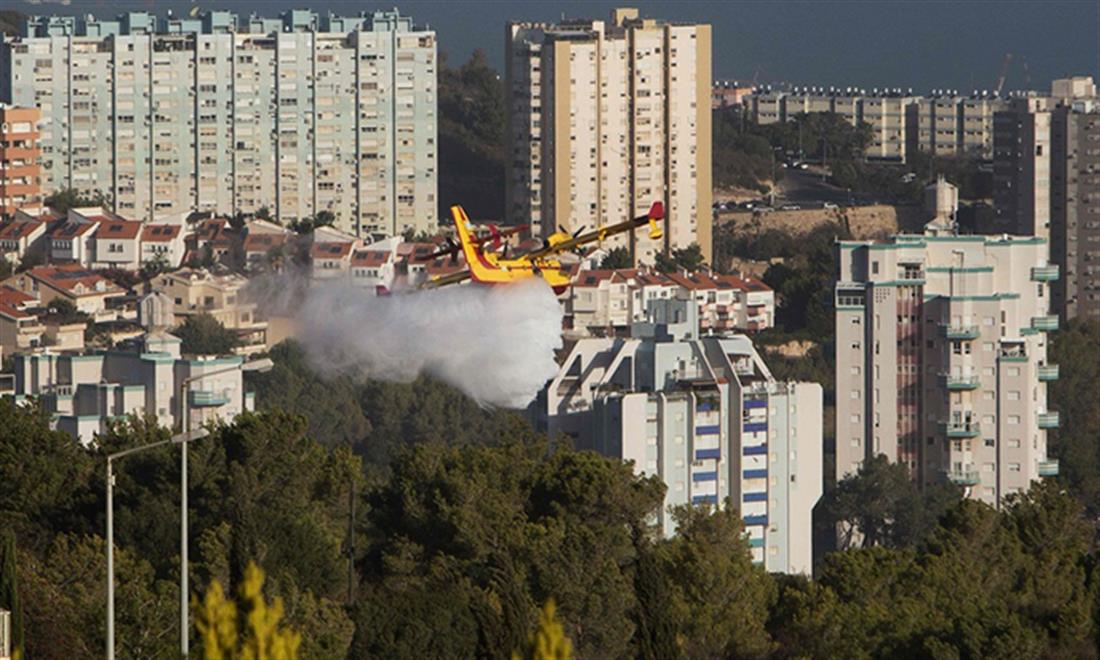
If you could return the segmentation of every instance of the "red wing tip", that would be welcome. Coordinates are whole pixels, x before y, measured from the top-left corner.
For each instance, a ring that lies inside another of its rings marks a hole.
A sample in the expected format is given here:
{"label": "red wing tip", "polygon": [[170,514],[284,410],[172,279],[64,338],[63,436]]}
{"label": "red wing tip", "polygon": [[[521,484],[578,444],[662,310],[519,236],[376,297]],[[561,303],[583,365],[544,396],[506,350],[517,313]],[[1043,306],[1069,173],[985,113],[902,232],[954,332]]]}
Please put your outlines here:
{"label": "red wing tip", "polygon": [[664,218],[664,209],[662,201],[655,201],[652,205],[649,211],[648,216],[650,219],[659,220]]}

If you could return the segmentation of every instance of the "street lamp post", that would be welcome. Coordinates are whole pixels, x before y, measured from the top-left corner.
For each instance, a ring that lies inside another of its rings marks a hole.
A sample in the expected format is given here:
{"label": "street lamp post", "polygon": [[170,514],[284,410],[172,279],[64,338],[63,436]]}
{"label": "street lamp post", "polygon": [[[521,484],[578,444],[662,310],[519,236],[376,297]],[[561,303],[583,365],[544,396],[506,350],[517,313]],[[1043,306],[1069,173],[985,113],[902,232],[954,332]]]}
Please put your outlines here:
{"label": "street lamp post", "polygon": [[[188,457],[187,444],[181,444],[181,574],[180,578],[181,628],[181,655],[186,659],[189,655],[189,594],[188,561],[188,482],[187,461]],[[188,398],[188,391],[191,383],[205,378],[232,372],[239,369],[243,372],[261,372],[270,370],[274,365],[273,360],[262,358],[231,367],[204,373],[186,378],[182,381],[180,393],[181,429],[185,435],[190,429]]]}
{"label": "street lamp post", "polygon": [[180,444],[185,446],[190,441],[206,437],[210,433],[205,429],[200,429],[193,432],[187,432],[175,435],[168,439],[132,448],[111,454],[107,456],[107,508],[106,512],[107,522],[107,562],[108,584],[107,655],[109,660],[114,660],[115,656],[114,595],[114,542],[113,519],[113,488],[114,484],[113,461],[127,455],[169,444]]}

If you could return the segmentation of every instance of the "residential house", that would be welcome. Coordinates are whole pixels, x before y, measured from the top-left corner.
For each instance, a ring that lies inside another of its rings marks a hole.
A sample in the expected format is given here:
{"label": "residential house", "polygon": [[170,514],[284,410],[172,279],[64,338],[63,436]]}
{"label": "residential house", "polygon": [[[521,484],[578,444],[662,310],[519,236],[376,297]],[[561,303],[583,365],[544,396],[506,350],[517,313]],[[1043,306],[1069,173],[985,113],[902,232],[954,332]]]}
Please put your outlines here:
{"label": "residential house", "polygon": [[103,221],[99,223],[94,236],[95,249],[93,267],[102,268],[115,268],[131,271],[137,270],[140,266],[140,238],[142,233],[143,223],[113,219]]}
{"label": "residential house", "polygon": [[81,266],[90,267],[95,257],[95,234],[100,222],[110,219],[101,214],[82,215],[71,209],[66,219],[57,221],[48,231],[49,245],[49,263],[74,263]]}
{"label": "residential house", "polygon": [[383,293],[392,290],[395,274],[395,267],[394,252],[389,250],[364,249],[354,252],[351,259],[351,282],[369,292]]}
{"label": "residential house", "polygon": [[45,329],[32,309],[38,305],[38,298],[6,286],[0,286],[0,354],[6,355],[34,348],[42,344]]}
{"label": "residential house", "polygon": [[22,217],[18,215],[0,225],[0,257],[8,260],[13,266],[18,264],[29,256],[36,257],[43,254],[46,242],[47,223],[41,220]]}
{"label": "residential house", "polygon": [[123,295],[125,291],[101,275],[78,264],[74,263],[55,266],[44,266],[36,267],[9,277],[3,284],[36,297],[43,306],[49,306],[54,299],[65,299],[72,303],[76,309],[97,318],[104,317],[114,318],[116,314],[107,310],[107,299]]}
{"label": "residential house", "polygon": [[267,266],[271,257],[278,250],[288,245],[290,236],[284,233],[255,232],[247,234],[243,241],[243,251],[245,263],[250,270],[261,269]]}
{"label": "residential house", "polygon": [[162,274],[154,280],[154,288],[168,296],[173,302],[174,325],[181,325],[188,317],[200,314],[209,314],[227,328],[237,332],[243,344],[238,353],[246,354],[267,348],[267,322],[256,318],[256,305],[242,300],[242,291],[249,281],[240,275],[215,275],[205,270],[186,267],[176,271]]}
{"label": "residential house", "polygon": [[166,224],[146,224],[142,230],[140,244],[140,260],[143,265],[154,261],[161,258],[168,268],[178,268],[183,261],[185,248],[182,226]]}
{"label": "residential house", "polygon": [[233,246],[235,239],[234,233],[227,220],[223,218],[201,220],[195,227],[193,232],[185,238],[186,251],[183,260],[184,264],[201,263],[208,254],[212,262],[222,262],[227,258]]}
{"label": "residential house", "polygon": [[313,280],[347,279],[350,272],[354,242],[314,242],[310,250],[310,254],[312,265],[312,276]]}

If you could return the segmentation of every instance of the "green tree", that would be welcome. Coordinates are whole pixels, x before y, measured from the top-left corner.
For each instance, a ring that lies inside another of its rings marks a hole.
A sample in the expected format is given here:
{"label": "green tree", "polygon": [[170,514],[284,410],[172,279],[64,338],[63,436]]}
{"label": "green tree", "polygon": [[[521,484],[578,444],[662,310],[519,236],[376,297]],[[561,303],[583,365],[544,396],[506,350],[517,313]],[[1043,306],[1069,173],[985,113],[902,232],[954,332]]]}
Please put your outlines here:
{"label": "green tree", "polygon": [[110,198],[99,190],[89,193],[81,192],[70,188],[55,192],[47,197],[44,201],[45,205],[62,214],[73,208],[90,207],[110,207]]}
{"label": "green tree", "polygon": [[62,324],[83,323],[87,323],[92,319],[88,314],[79,310],[68,298],[56,297],[49,304],[49,309],[58,322]]}
{"label": "green tree", "polygon": [[628,249],[624,247],[611,248],[600,263],[600,268],[605,269],[624,269],[633,267],[633,262]]}
{"label": "green tree", "polygon": [[935,527],[939,517],[959,499],[961,492],[957,487],[947,485],[929,486],[922,492],[911,479],[907,467],[902,464],[891,462],[882,454],[863,462],[858,472],[842,479],[824,500],[823,507],[827,518],[838,525],[840,548],[877,546],[903,547],[916,545]]}
{"label": "green tree", "polygon": [[775,598],[773,583],[764,571],[753,565],[748,543],[741,520],[730,507],[712,511],[709,507],[680,507],[673,511],[677,529],[677,535],[664,542],[660,549],[664,571],[672,585],[671,611],[676,623],[685,657],[758,657],[766,655],[772,646],[766,629],[767,613]]}
{"label": "green tree", "polygon": [[[26,658],[68,658],[101,656],[106,644],[104,617],[107,575],[105,543],[101,537],[63,534],[56,538],[42,558],[28,553],[21,553],[19,569],[26,631]],[[176,581],[157,579],[150,565],[136,557],[123,547],[117,547],[115,554],[116,600],[116,648],[121,657],[167,657],[175,654],[178,643],[178,620],[179,608],[178,585]]]}
{"label": "green tree", "polygon": [[268,355],[274,362],[274,367],[268,372],[253,375],[252,382],[256,389],[258,402],[264,409],[284,411],[307,417],[310,437],[328,446],[351,446],[360,451],[366,450],[363,444],[371,434],[372,425],[368,420],[360,399],[361,389],[347,376],[322,378],[310,368],[301,345],[293,340],[287,340],[272,348]]}
{"label": "green tree", "polygon": [[11,530],[5,530],[0,536],[0,609],[6,609],[10,614],[11,651],[22,653],[24,647],[22,609],[19,594],[17,567],[17,551],[15,535]]}
{"label": "green tree", "polygon": [[82,516],[93,468],[91,457],[64,432],[50,430],[50,415],[36,403],[29,405],[16,405],[10,397],[0,398],[0,528],[15,532],[23,549],[43,551],[58,534],[83,527]]}
{"label": "green tree", "polygon": [[1051,404],[1061,411],[1061,426],[1047,434],[1051,455],[1059,459],[1059,479],[1087,508],[1092,516],[1100,515],[1100,445],[1096,442],[1100,434],[1100,408],[1095,403],[1100,400],[1100,322],[1073,319],[1052,336],[1048,356],[1049,363],[1060,366],[1060,378],[1048,385]]}
{"label": "green tree", "polygon": [[236,333],[226,328],[216,319],[208,314],[200,314],[188,316],[185,322],[172,331],[181,341],[181,353],[195,355],[224,355],[231,354],[234,348],[240,345],[240,341]]}
{"label": "green tree", "polygon": [[164,254],[158,253],[154,258],[146,261],[142,264],[139,273],[142,282],[148,283],[159,275],[171,269],[173,266],[169,264]]}
{"label": "green tree", "polygon": [[635,625],[636,629],[634,644],[637,657],[647,660],[672,660],[682,656],[677,640],[677,625],[672,616],[672,599],[668,573],[663,568],[657,549],[641,530],[634,531],[637,558],[634,580],[634,589],[638,602]]}
{"label": "green tree", "polygon": [[457,69],[450,66],[441,54],[438,78],[439,114],[439,215],[446,217],[451,204],[461,203],[471,218],[502,218],[505,214],[504,204],[506,96],[501,76],[492,69],[484,52],[479,49],[474,51],[469,60]]}

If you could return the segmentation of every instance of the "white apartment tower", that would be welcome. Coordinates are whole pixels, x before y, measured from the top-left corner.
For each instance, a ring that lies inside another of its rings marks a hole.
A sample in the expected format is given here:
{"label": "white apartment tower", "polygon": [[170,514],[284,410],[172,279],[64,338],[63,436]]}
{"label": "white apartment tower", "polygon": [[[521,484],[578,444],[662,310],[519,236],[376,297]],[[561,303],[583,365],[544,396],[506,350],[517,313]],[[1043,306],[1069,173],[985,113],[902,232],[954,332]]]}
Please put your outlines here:
{"label": "white apartment tower", "polygon": [[5,37],[0,48],[0,100],[41,109],[43,193],[69,188],[106,194],[118,214],[144,220],[194,211],[220,214],[253,213],[265,206],[278,221],[289,222],[329,212],[340,229],[358,234],[400,234],[404,229],[429,230],[436,224],[436,46],[434,32],[412,26],[412,20],[393,11],[345,17],[295,10],[274,19],[212,11],[195,18],[158,17],[142,12],[127,13],[112,21],[67,17],[39,17],[28,20],[22,36]]}
{"label": "white apartment tower", "polygon": [[1050,314],[1050,281],[1057,276],[1057,268],[1048,262],[1048,243],[1043,237],[954,236],[942,225],[930,224],[925,235],[900,235],[887,242],[856,241],[839,243],[839,278],[836,284],[836,479],[856,472],[864,460],[880,453],[907,466],[915,480],[924,486],[945,479],[964,486],[969,496],[998,506],[1007,495],[1026,489],[1033,480],[1058,473],[1057,461],[1047,460],[1046,429],[1058,427],[1058,413],[1047,409],[1046,383],[1058,377],[1058,366],[1047,363],[1047,332],[1058,327],[1058,317]]}
{"label": "white apartment tower", "polygon": [[660,477],[667,486],[665,501],[654,521],[666,536],[676,533],[669,507],[679,505],[734,506],[743,519],[754,561],[772,572],[810,574],[812,567],[812,511],[822,492],[822,388],[816,383],[776,382],[748,336],[701,336],[698,331],[698,309],[692,300],[656,299],[649,302],[646,320],[633,324],[631,338],[587,338],[576,341],[557,375],[540,395],[537,404],[540,427],[551,435],[568,434],[582,448],[633,463],[635,473]]}
{"label": "white apartment tower", "polygon": [[[677,24],[639,18],[636,9],[616,9],[609,23],[597,20],[566,21],[559,24],[509,23],[506,38],[506,87],[509,91],[506,208],[510,223],[530,223],[543,237],[560,228],[568,231],[626,220],[644,214],[654,201],[663,201],[666,212],[664,239],[655,242],[639,231],[631,244],[637,261],[652,263],[656,252],[698,243],[709,260],[711,240],[711,27],[703,24]],[[630,243],[630,237],[619,237],[617,244]]]}

